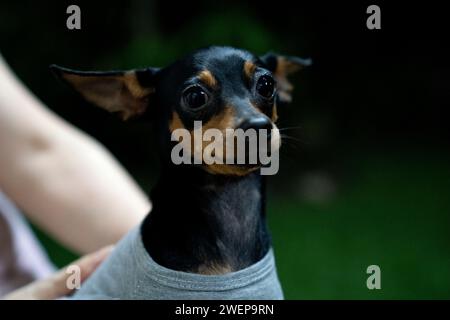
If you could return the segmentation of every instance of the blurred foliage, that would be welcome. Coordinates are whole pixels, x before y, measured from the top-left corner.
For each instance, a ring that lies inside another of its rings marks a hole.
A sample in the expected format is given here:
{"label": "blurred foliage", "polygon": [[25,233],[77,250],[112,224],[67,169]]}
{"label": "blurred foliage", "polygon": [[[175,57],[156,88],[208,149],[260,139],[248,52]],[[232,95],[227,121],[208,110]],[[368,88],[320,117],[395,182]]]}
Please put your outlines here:
{"label": "blurred foliage", "polygon": [[[306,202],[298,199],[279,197],[270,201],[270,220],[279,274],[287,297],[291,299],[450,299],[450,266],[449,247],[450,203],[448,199],[450,188],[450,171],[448,165],[450,154],[442,155],[433,153],[427,161],[398,153],[387,158],[378,154],[352,157],[355,183],[341,191],[338,197],[326,204]],[[373,264],[381,266],[381,290],[368,290],[366,286],[366,268]]]}
{"label": "blurred foliage", "polygon": [[237,10],[201,16],[178,32],[167,36],[159,33],[144,34],[140,33],[131,39],[129,44],[111,55],[99,61],[99,66],[108,67],[113,66],[124,69],[148,66],[165,66],[175,61],[189,52],[212,44],[241,47],[256,53],[262,54],[275,48],[282,48],[281,44],[276,39],[275,35],[271,34],[258,20],[253,18],[250,13]]}

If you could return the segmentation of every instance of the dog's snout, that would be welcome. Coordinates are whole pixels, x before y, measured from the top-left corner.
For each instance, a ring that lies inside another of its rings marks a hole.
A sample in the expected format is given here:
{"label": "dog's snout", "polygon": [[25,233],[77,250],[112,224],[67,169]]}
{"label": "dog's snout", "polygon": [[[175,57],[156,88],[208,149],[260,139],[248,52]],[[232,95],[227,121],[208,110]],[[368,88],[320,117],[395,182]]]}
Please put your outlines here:
{"label": "dog's snout", "polygon": [[267,134],[270,135],[272,127],[272,124],[270,120],[266,117],[265,117],[259,116],[261,117],[253,117],[242,122],[239,129],[243,129],[245,131],[249,129],[253,129],[257,131],[261,129],[265,129],[267,130]]}

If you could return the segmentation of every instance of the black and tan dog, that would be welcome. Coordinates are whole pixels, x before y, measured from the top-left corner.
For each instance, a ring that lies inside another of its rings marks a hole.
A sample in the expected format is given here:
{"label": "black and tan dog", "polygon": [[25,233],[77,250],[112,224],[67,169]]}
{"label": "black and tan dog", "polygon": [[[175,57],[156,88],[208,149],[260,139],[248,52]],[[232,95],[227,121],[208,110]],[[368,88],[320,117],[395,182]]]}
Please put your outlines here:
{"label": "black and tan dog", "polygon": [[292,85],[288,81],[288,76],[311,62],[297,57],[275,55],[271,53],[258,57],[246,51],[229,47],[209,47],[195,52],[165,68],[150,68],[121,72],[81,72],[53,66],[51,70],[89,101],[111,112],[118,112],[126,119],[144,114],[153,120],[162,163],[162,171],[158,182],[151,193],[153,208],[143,223],[141,229],[143,242],[146,250],[157,263],[169,269],[192,273],[212,275],[234,272],[250,266],[261,260],[271,247],[271,241],[265,219],[265,181],[257,170],[259,165],[229,165],[225,164],[177,165],[173,164],[170,157],[172,147],[171,134],[177,127],[192,131],[194,120],[201,120],[204,129],[215,128],[223,131],[228,128],[257,129],[271,129],[270,143],[281,138],[275,123],[277,119],[277,107],[291,100]]}

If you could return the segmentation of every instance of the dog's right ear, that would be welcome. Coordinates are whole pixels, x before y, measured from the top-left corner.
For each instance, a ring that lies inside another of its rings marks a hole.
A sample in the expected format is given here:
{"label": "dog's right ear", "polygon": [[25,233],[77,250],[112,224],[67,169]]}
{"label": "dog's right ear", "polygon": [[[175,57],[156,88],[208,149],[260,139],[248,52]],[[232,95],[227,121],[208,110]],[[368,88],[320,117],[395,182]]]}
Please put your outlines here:
{"label": "dog's right ear", "polygon": [[51,65],[50,68],[57,78],[61,79],[78,92],[88,101],[111,112],[119,112],[124,120],[144,113],[148,106],[150,96],[155,92],[155,77],[160,69],[154,68],[138,69],[129,71],[89,72],[77,71],[65,68],[55,65]]}
{"label": "dog's right ear", "polygon": [[267,69],[273,72],[276,79],[277,79],[278,95],[280,101],[284,103],[288,103],[292,101],[292,96],[293,86],[288,79],[290,75],[312,64],[312,59],[304,59],[299,57],[293,56],[281,55],[270,52],[260,57],[260,59],[265,65]]}

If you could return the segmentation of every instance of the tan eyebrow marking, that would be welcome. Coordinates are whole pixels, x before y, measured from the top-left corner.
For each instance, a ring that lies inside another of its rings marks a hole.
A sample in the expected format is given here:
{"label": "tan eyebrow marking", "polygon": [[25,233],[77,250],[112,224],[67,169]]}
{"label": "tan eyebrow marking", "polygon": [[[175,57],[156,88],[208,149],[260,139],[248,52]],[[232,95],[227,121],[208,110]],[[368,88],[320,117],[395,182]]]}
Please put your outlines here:
{"label": "tan eyebrow marking", "polygon": [[217,87],[217,81],[210,71],[208,70],[202,70],[197,76],[199,79],[201,81],[210,87],[213,88]]}
{"label": "tan eyebrow marking", "polygon": [[245,61],[244,66],[244,72],[248,79],[252,79],[253,76],[256,69],[256,66],[253,62],[249,61]]}

